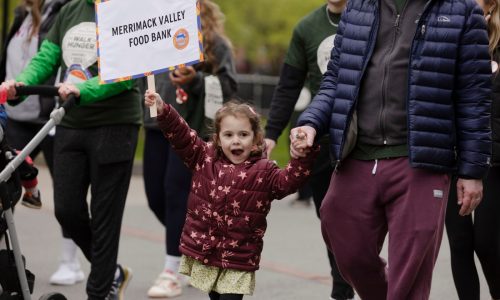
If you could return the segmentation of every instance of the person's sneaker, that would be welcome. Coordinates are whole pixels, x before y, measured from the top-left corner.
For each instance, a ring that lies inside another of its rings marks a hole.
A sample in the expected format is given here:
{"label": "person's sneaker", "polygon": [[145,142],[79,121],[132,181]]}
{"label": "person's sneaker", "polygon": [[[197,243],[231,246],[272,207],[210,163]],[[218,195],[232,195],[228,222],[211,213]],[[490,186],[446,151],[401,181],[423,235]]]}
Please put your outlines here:
{"label": "person's sneaker", "polygon": [[124,298],[124,292],[130,281],[132,277],[132,270],[129,268],[124,266],[118,265],[117,264],[118,271],[119,269],[119,274],[118,278],[114,279],[109,293],[105,300],[123,300]]}
{"label": "person's sneaker", "polygon": [[[361,300],[356,294],[353,298],[347,299],[345,300]],[[331,300],[337,300],[332,297],[328,298]]]}
{"label": "person's sneaker", "polygon": [[85,278],[83,271],[82,271],[78,262],[68,262],[62,261],[59,266],[56,272],[50,277],[49,282],[54,285],[73,285],[84,280]]}
{"label": "person's sneaker", "polygon": [[29,207],[29,208],[40,209],[42,205],[40,192],[38,192],[38,196],[34,196],[31,192],[25,192],[22,199],[22,205]]}
{"label": "person's sneaker", "polygon": [[159,274],[159,275],[155,281],[154,285],[149,288],[147,295],[151,298],[170,298],[178,296],[182,294],[182,283],[178,275],[174,274],[171,270],[166,270]]}

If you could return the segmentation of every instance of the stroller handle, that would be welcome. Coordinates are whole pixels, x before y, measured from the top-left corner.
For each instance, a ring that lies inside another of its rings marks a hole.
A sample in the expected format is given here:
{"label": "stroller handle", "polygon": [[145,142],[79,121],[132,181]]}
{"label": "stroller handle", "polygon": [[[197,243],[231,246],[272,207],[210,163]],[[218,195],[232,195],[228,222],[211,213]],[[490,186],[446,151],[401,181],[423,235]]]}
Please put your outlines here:
{"label": "stroller handle", "polygon": [[16,94],[22,96],[34,95],[51,96],[59,96],[58,89],[59,88],[54,86],[48,85],[34,85],[30,86],[20,86],[16,87]]}
{"label": "stroller handle", "polygon": [[[58,92],[59,88],[55,86],[47,85],[33,85],[29,86],[20,86],[16,87],[16,94],[20,96],[36,95],[49,96],[59,96]],[[74,94],[70,94],[67,100],[62,102],[61,106],[67,111],[76,104],[76,98],[77,98]]]}

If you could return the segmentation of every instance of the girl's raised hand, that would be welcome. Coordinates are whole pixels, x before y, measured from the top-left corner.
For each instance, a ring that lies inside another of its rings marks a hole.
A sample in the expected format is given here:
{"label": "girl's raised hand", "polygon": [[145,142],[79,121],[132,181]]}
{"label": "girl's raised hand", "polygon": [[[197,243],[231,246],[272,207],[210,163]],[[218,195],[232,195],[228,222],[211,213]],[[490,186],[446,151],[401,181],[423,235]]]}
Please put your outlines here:
{"label": "girl's raised hand", "polygon": [[157,112],[159,116],[163,111],[163,107],[164,103],[159,94],[155,92],[149,91],[151,90],[146,90],[145,95],[145,105],[148,107],[153,106],[155,103],[156,101],[157,107]]}

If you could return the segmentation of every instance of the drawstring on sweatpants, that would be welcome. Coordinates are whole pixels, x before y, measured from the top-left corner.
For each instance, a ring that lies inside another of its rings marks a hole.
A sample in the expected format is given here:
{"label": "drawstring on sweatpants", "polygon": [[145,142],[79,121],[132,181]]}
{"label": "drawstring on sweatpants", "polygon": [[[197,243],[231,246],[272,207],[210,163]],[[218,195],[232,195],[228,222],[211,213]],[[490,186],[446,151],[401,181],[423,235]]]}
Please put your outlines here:
{"label": "drawstring on sweatpants", "polygon": [[378,164],[378,159],[375,159],[375,163],[373,168],[372,171],[372,175],[375,175],[376,173],[377,168]]}

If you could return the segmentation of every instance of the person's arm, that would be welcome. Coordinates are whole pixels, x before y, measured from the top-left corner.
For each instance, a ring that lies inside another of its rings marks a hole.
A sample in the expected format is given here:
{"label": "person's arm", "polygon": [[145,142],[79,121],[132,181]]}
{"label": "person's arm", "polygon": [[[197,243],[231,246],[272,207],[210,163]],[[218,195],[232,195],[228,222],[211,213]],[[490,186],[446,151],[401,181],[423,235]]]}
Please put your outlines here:
{"label": "person's arm", "polygon": [[266,180],[269,182],[270,186],[271,199],[281,199],[286,196],[295,192],[307,181],[311,174],[314,161],[319,151],[319,145],[315,145],[310,150],[307,156],[296,159],[291,159],[285,168],[281,169],[272,162],[268,160],[268,164],[273,164],[275,165],[269,167],[273,169]]}
{"label": "person's arm", "polygon": [[221,86],[224,101],[232,99],[235,95],[237,91],[237,87],[236,72],[231,48],[227,44],[226,42],[219,42],[215,49],[215,56],[218,62],[218,65],[215,74],[219,79]]}
{"label": "person's arm", "polygon": [[51,75],[55,74],[59,66],[61,58],[62,52],[60,47],[54,43],[53,43],[48,40],[44,40],[41,45],[39,50],[30,62],[24,69],[16,78],[16,82],[21,82],[27,85],[33,85],[40,84],[46,81]]}
{"label": "person's arm", "polygon": [[348,0],[346,11],[342,15],[334,42],[334,46],[332,50],[330,60],[328,64],[327,70],[324,75],[319,89],[312,102],[300,116],[297,122],[298,127],[299,126],[307,125],[315,129],[317,139],[328,132],[333,105],[337,88],[338,72],[340,56],[340,50],[342,45],[343,35],[345,28],[346,20],[350,7],[350,3]]}
{"label": "person's arm", "polygon": [[27,97],[23,96],[19,98],[16,93],[16,86],[41,84],[46,81],[56,71],[61,55],[61,49],[55,44],[47,40],[45,40],[42,44],[38,52],[20,74],[17,76],[15,80],[7,80],[1,84],[3,89],[7,90],[7,97],[9,105],[16,105],[22,102]]}
{"label": "person's arm", "polygon": [[458,177],[470,179],[480,179],[485,176],[489,166],[491,155],[491,137],[490,120],[491,98],[491,63],[488,51],[488,39],[487,30],[485,26],[483,14],[479,7],[474,7],[469,14],[459,46],[458,61],[456,72],[456,90],[454,90],[457,145],[458,162]]}
{"label": "person's arm", "polygon": [[467,20],[459,47],[458,62],[456,74],[455,109],[458,163],[458,176],[457,189],[458,203],[461,207],[459,214],[464,215],[470,214],[480,203],[483,189],[481,180],[486,174],[489,167],[492,152],[490,121],[491,97],[491,64],[488,49],[488,34],[484,23],[482,10],[477,6],[469,9]]}
{"label": "person's arm", "polygon": [[109,84],[99,84],[99,78],[96,76],[82,83],[76,84],[76,86],[80,91],[80,99],[79,104],[83,105],[103,100],[109,98],[113,96],[121,93],[124,91],[132,89],[134,86],[134,81],[132,80],[123,81]]}
{"label": "person's arm", "polygon": [[[192,130],[187,123],[172,106],[163,102],[157,93],[157,100],[158,111],[157,122],[163,134],[167,139],[171,145],[173,149],[186,164],[189,169],[194,170],[204,161],[206,152],[207,144],[197,135],[196,131]],[[146,98],[148,98],[150,93],[146,92]],[[151,106],[147,103],[146,101],[146,106]]]}
{"label": "person's arm", "polygon": [[308,56],[306,44],[307,37],[305,37],[302,29],[304,26],[302,19],[294,28],[292,35],[280,74],[280,78],[273,95],[266,125],[265,130],[266,154],[269,159],[279,137],[288,124],[292,115],[309,71],[308,62]]}
{"label": "person's arm", "polygon": [[306,72],[290,65],[285,63],[282,68],[278,85],[276,86],[271,103],[268,119],[265,128],[265,137],[272,140],[277,141],[279,137],[288,124],[293,112],[306,78],[307,74]]}

